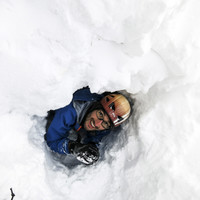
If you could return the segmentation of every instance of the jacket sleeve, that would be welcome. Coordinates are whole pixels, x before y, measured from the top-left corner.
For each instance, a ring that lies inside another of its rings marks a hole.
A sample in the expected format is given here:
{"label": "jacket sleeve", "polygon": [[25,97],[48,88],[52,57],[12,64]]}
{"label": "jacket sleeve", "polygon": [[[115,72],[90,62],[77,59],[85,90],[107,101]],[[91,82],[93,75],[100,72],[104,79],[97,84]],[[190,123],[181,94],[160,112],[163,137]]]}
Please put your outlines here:
{"label": "jacket sleeve", "polygon": [[67,137],[69,133],[69,132],[73,127],[76,122],[76,118],[77,118],[76,112],[72,105],[72,103],[70,103],[70,104],[64,107],[57,110],[56,109],[55,115],[47,131],[46,140],[48,145],[51,149],[52,150],[61,154],[67,154],[69,153],[68,146],[69,139]]}

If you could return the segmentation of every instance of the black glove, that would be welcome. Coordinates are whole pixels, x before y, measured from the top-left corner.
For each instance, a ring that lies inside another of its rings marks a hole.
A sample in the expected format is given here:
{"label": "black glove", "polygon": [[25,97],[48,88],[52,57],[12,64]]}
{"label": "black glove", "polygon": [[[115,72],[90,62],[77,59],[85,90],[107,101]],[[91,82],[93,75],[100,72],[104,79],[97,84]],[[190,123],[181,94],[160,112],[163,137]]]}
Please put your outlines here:
{"label": "black glove", "polygon": [[99,158],[99,153],[98,149],[95,144],[91,143],[87,144],[83,144],[76,142],[70,141],[69,144],[69,152],[75,155],[77,159],[78,160],[85,164],[90,165],[96,162]]}

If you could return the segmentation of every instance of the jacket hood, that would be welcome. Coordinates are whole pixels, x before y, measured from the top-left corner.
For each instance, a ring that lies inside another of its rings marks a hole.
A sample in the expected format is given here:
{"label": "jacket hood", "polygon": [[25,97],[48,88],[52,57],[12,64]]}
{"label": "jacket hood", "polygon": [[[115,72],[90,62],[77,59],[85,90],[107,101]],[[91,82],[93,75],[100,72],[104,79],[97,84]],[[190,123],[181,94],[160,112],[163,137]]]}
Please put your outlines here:
{"label": "jacket hood", "polygon": [[101,100],[103,96],[102,94],[92,93],[90,91],[89,87],[85,87],[85,88],[80,89],[76,91],[73,95],[72,104],[73,102],[73,107],[75,108],[77,115],[77,123],[81,124],[83,119],[85,116],[88,110],[93,103]]}
{"label": "jacket hood", "polygon": [[78,100],[74,100],[73,102],[73,106],[76,111],[77,115],[77,123],[80,124],[82,123],[84,118],[87,113],[88,110],[94,102],[95,101],[91,102],[87,102]]}

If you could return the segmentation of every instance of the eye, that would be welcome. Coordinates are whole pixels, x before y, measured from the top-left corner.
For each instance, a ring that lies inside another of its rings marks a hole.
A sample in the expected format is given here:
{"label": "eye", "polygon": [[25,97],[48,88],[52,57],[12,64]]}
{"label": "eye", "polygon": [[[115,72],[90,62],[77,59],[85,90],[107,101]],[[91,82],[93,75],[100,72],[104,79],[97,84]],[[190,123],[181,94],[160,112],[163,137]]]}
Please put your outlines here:
{"label": "eye", "polygon": [[105,122],[105,128],[108,129],[109,127],[107,122]]}
{"label": "eye", "polygon": [[97,116],[99,119],[103,119],[104,115],[103,110],[102,112],[101,110],[97,112]]}
{"label": "eye", "polygon": [[101,111],[99,111],[100,116],[103,116],[103,112]]}
{"label": "eye", "polygon": [[110,127],[110,123],[105,121],[102,123],[102,125],[105,129],[109,129]]}
{"label": "eye", "polygon": [[107,124],[107,128],[109,129],[111,125],[110,126],[110,122],[106,122]]}

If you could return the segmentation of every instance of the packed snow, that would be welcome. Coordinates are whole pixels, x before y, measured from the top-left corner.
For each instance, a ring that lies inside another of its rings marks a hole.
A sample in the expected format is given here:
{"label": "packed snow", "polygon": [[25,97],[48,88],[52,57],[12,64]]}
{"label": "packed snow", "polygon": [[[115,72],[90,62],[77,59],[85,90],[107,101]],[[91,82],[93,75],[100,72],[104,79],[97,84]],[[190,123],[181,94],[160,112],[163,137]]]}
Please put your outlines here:
{"label": "packed snow", "polygon": [[[4,200],[11,199],[11,187],[15,195],[14,200],[107,200],[200,200],[200,195],[200,60],[200,19],[199,15],[200,1],[196,0],[109,0],[33,0],[0,0],[0,113],[0,199]],[[71,101],[73,92],[89,84],[92,92],[101,93],[105,91],[123,91],[134,101],[133,114],[120,132],[113,133],[102,141],[101,148],[101,158],[96,165],[88,166],[81,164],[72,165],[69,157],[55,155],[49,150],[44,141],[45,128],[45,117],[48,110],[63,107]]]}

